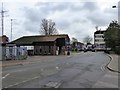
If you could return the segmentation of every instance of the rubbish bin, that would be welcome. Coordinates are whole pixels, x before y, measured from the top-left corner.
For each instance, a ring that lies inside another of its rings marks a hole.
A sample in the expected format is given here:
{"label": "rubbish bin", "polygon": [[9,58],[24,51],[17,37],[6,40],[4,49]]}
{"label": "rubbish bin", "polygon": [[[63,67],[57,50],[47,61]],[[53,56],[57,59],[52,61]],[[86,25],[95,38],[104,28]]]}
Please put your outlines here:
{"label": "rubbish bin", "polygon": [[70,55],[70,52],[68,50],[67,55]]}

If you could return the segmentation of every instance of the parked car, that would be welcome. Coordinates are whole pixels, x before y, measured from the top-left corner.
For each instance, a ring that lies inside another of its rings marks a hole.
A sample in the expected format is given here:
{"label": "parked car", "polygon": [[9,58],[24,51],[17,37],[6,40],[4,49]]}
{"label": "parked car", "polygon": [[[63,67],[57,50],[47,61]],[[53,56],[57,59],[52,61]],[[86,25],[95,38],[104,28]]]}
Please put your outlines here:
{"label": "parked car", "polygon": [[82,50],[85,52],[87,52],[87,49]]}
{"label": "parked car", "polygon": [[95,48],[93,47],[91,46],[93,45],[87,45],[86,48],[85,46],[83,51],[85,52],[90,51],[95,52]]}
{"label": "parked car", "polygon": [[92,52],[95,52],[95,49],[93,47]]}

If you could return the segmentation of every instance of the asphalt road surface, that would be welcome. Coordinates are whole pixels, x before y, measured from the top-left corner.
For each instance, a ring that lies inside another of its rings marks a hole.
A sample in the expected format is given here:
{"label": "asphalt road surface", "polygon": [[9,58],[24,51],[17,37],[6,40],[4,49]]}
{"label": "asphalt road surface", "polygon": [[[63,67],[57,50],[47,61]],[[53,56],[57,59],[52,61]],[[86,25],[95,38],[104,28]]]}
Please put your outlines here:
{"label": "asphalt road surface", "polygon": [[59,88],[92,88],[108,71],[106,68],[105,70],[105,66],[110,60],[111,59],[102,52],[96,52],[98,53],[92,52],[85,52],[87,53],[82,53],[74,55],[66,56],[59,56],[55,58],[56,57],[52,58],[55,59],[54,61],[46,62],[39,63],[39,62],[31,64],[19,65],[7,67],[4,67],[2,71],[2,82],[3,88],[52,88],[50,87]]}

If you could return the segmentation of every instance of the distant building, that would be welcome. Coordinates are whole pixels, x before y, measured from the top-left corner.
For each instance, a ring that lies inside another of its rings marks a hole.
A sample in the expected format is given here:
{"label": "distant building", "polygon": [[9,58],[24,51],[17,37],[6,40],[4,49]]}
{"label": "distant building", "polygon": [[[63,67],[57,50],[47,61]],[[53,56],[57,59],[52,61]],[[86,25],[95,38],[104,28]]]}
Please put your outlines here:
{"label": "distant building", "polygon": [[1,36],[0,37],[0,60],[1,60],[5,59],[6,49],[6,45],[9,41],[8,37],[5,35]]}
{"label": "distant building", "polygon": [[77,51],[83,50],[82,49],[84,44],[80,42],[73,42],[71,46],[72,50],[75,49]]}
{"label": "distant building", "polygon": [[99,31],[94,32],[94,41],[95,49],[98,50],[104,50],[105,48],[105,42],[104,38],[105,40],[104,35],[105,31],[103,31],[99,30]]}
{"label": "distant building", "polygon": [[16,44],[18,46],[33,46],[33,50],[31,49],[32,50],[28,50],[28,54],[31,55],[54,55],[65,54],[65,51],[67,51],[69,47],[70,43],[70,39],[68,35],[66,34],[60,34],[58,35],[47,35],[46,37],[46,35],[30,36],[24,36],[20,38],[18,38],[18,39],[11,42],[11,44]]}
{"label": "distant building", "polygon": [[4,44],[9,42],[9,40],[7,36],[5,35],[1,36],[0,37],[0,44]]}

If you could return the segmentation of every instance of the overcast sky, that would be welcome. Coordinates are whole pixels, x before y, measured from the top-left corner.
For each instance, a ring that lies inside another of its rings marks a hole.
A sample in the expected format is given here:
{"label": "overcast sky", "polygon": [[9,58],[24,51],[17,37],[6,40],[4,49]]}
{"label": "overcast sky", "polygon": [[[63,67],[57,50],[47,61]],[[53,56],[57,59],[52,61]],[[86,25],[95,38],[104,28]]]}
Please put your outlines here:
{"label": "overcast sky", "polygon": [[[16,20],[13,20],[13,40],[14,40],[20,37],[30,35],[39,35],[40,33],[39,34],[41,19],[45,18],[50,19],[51,19],[56,23],[56,27],[59,33],[62,34],[68,34],[70,38],[73,37],[77,38],[78,40],[82,42],[84,37],[88,35],[89,35],[92,37],[93,37],[93,33],[97,30],[95,30],[95,26],[97,26],[103,30],[105,30],[109,24],[112,20],[117,20],[118,14],[117,16],[118,10],[119,9],[113,9],[112,6],[117,4],[119,0],[110,0],[112,1],[106,0],[108,1],[102,0],[79,0],[69,1],[71,0],[60,0],[62,1],[54,0],[47,0],[49,1],[43,0],[24,0],[26,1],[21,0],[15,1],[17,0],[11,0],[11,2],[8,0],[4,0],[4,10],[5,10],[9,11],[5,13],[4,32],[5,36],[6,34],[10,39],[10,29],[11,31],[10,20],[11,18]],[[0,11],[1,9],[1,4],[0,6]],[[1,35],[1,31],[0,33]]]}

